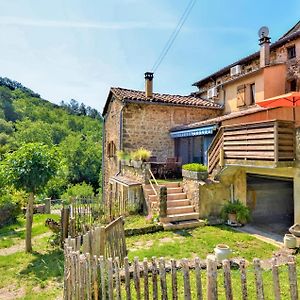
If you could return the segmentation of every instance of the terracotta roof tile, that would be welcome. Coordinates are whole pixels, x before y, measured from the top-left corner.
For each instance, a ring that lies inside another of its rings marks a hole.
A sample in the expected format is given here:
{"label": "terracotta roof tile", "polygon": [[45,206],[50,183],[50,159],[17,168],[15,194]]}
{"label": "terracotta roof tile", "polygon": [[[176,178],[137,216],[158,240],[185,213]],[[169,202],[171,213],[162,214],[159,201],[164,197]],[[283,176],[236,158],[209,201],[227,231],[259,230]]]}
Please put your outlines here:
{"label": "terracotta roof tile", "polygon": [[190,95],[186,96],[165,94],[153,93],[153,97],[147,98],[144,91],[140,91],[121,88],[111,88],[111,92],[118,98],[124,101],[133,102],[156,103],[160,103],[174,105],[178,105],[198,107],[204,108],[217,109],[222,109],[222,106],[212,101],[202,99],[202,98]]}

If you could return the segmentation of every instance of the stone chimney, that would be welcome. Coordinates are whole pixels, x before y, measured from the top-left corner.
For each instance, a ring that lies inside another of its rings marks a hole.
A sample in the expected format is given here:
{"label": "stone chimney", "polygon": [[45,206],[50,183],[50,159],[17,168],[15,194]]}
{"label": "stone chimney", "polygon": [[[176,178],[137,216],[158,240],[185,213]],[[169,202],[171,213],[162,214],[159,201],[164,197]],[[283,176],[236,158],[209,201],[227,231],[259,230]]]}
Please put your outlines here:
{"label": "stone chimney", "polygon": [[145,94],[147,98],[151,98],[153,95],[153,73],[151,72],[147,72],[143,75],[145,75]]}
{"label": "stone chimney", "polygon": [[262,35],[259,40],[259,45],[261,46],[260,51],[260,67],[262,68],[268,65],[269,65],[270,61],[270,37],[266,36],[268,35]]}

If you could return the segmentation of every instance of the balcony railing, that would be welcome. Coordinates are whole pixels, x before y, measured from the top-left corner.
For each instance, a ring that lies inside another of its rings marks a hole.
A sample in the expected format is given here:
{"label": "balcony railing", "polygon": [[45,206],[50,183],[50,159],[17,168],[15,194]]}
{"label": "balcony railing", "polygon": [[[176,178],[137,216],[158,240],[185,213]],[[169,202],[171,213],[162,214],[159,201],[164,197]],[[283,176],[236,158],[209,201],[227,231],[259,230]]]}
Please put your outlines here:
{"label": "balcony railing", "polygon": [[266,121],[226,126],[220,128],[208,151],[208,158],[209,162],[208,167],[210,173],[218,166],[222,167],[225,165],[240,165],[263,166],[270,166],[277,167],[281,163],[294,161],[295,157],[295,133],[294,122],[274,120],[272,121]]}

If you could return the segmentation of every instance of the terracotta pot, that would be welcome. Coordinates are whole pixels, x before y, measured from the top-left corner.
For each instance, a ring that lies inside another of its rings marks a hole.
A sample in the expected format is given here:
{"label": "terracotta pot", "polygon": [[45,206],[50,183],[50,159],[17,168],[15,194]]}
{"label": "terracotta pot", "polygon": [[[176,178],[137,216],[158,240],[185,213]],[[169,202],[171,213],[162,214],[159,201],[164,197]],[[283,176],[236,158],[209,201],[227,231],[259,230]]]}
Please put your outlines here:
{"label": "terracotta pot", "polygon": [[237,223],[237,215],[234,213],[229,213],[228,216],[228,220],[232,223]]}
{"label": "terracotta pot", "polygon": [[218,262],[222,262],[223,260],[231,258],[230,257],[232,252],[228,245],[224,244],[218,244],[215,248],[214,250],[216,258],[216,259]]}

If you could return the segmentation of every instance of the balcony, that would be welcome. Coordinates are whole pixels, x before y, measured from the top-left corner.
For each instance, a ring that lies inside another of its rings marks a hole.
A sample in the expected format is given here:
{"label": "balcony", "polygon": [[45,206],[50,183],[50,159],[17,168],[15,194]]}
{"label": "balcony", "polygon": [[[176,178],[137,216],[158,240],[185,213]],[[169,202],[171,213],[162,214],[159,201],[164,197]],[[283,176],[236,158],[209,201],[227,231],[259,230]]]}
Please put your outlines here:
{"label": "balcony", "polygon": [[273,120],[271,121],[265,121],[235,125],[225,126],[221,127],[218,132],[208,150],[208,169],[210,174],[215,169],[230,165],[235,166],[268,167],[282,167],[293,166],[295,155],[295,133],[294,122],[286,121]]}

